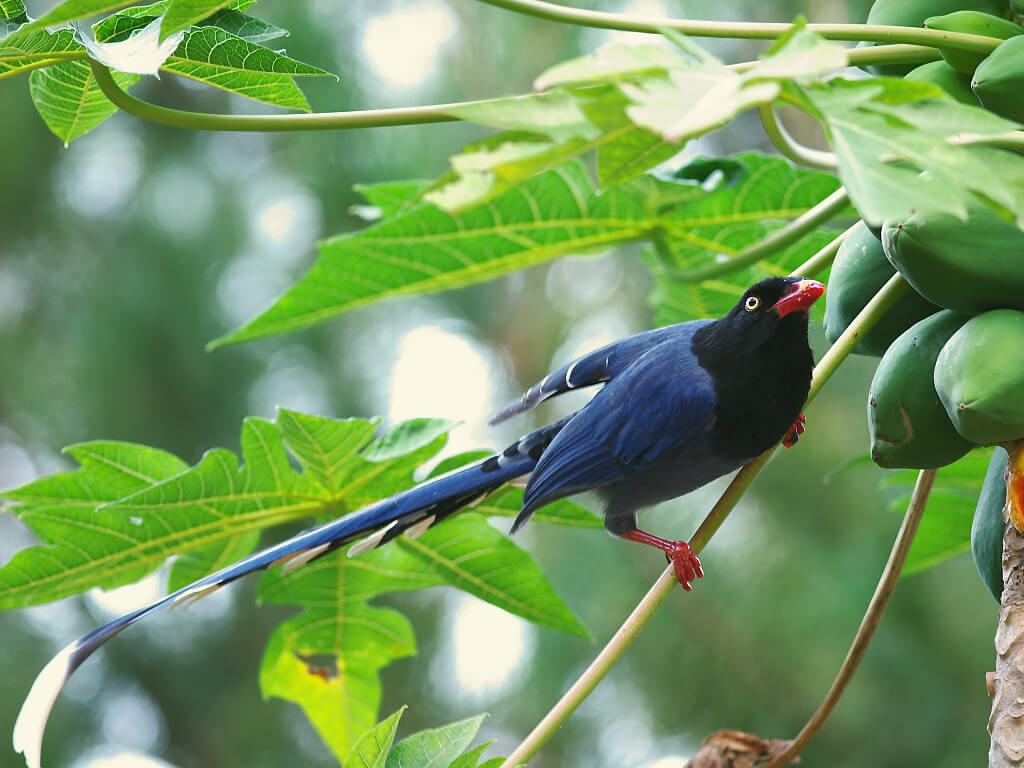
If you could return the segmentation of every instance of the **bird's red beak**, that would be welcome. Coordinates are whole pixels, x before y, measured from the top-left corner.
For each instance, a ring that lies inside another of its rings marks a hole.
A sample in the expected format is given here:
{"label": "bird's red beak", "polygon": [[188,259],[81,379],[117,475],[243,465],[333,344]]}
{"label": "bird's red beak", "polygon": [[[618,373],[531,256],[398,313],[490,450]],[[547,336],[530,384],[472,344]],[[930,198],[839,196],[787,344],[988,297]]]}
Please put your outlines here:
{"label": "bird's red beak", "polygon": [[802,279],[793,285],[792,290],[776,302],[773,307],[781,317],[798,310],[806,312],[816,300],[825,293],[825,286],[820,282],[809,279]]}

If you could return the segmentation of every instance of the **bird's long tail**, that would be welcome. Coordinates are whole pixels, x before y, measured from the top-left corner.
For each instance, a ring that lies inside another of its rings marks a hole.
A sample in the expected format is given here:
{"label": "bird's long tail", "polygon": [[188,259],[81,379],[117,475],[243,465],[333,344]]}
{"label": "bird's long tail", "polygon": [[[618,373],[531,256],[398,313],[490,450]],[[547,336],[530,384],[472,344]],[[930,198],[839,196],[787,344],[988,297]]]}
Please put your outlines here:
{"label": "bird's long tail", "polygon": [[514,443],[501,453],[426,481],[412,488],[258,552],[178,590],[151,604],[120,617],[72,642],[53,658],[38,675],[19,713],[13,732],[13,743],[16,751],[23,753],[29,768],[39,768],[43,735],[49,714],[56,699],[71,674],[97,649],[128,626],[164,607],[192,602],[249,573],[282,563],[286,572],[305,564],[358,539],[364,539],[348,550],[351,557],[379,546],[402,534],[415,537],[453,513],[480,500],[507,482],[529,474],[543,451],[568,419],[564,419],[529,434]]}

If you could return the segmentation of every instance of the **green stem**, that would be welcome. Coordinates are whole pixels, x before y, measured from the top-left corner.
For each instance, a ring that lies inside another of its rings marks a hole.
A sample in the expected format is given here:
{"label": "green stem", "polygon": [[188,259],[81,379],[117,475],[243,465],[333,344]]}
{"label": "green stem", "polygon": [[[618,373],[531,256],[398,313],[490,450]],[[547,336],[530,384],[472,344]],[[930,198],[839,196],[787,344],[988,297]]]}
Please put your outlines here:
{"label": "green stem", "polygon": [[802,264],[793,270],[793,274],[799,276],[814,276],[832,263],[842,243],[852,232],[856,224],[846,230],[821,249]]}
{"label": "green stem", "polygon": [[794,740],[780,753],[774,756],[763,768],[780,768],[791,764],[795,758],[814,737],[825,723],[837,704],[857,669],[883,616],[903,568],[935,479],[936,469],[920,471],[903,521],[875,591],[844,661],[825,698]]}
{"label": "green stem", "polygon": [[[122,110],[141,119],[158,124],[195,130],[264,132],[344,129],[452,122],[462,119],[448,112],[460,107],[476,105],[499,100],[495,99],[415,107],[328,113],[261,115],[226,115],[192,112],[154,105],[136,98],[118,87],[105,67],[89,59],[97,85],[107,98]],[[865,65],[871,63],[923,63],[940,58],[938,52],[931,48],[909,45],[887,45],[848,51],[850,65]],[[68,60],[88,59],[82,52],[46,61],[33,69]],[[739,71],[753,66],[755,61],[729,65]]]}
{"label": "green stem", "polygon": [[687,270],[670,267],[665,270],[669,277],[684,282],[696,282],[717,277],[742,269],[795,242],[847,207],[849,203],[849,198],[844,188],[840,187],[816,205],[783,227],[754,244],[742,250],[730,259]]}
{"label": "green stem", "polygon": [[223,115],[191,112],[158,106],[139,100],[118,87],[107,68],[93,60],[89,60],[98,87],[108,99],[122,110],[142,119],[167,126],[197,130],[226,131],[289,131],[360,128],[449,122],[460,120],[447,111],[460,107],[487,103],[482,101],[387,109],[327,113],[272,115]]}
{"label": "green stem", "polygon": [[759,108],[759,115],[766,134],[771,142],[781,154],[797,164],[820,170],[835,171],[838,166],[837,156],[831,152],[817,150],[803,145],[798,142],[790,135],[779,121],[772,104],[762,104]]}
{"label": "green stem", "polygon": [[[678,19],[577,9],[538,0],[479,0],[481,2],[521,14],[556,22],[598,28],[638,32],[657,33],[659,27],[670,28],[691,36],[721,38],[776,39],[793,27],[790,23],[737,22]],[[887,43],[904,43],[988,53],[1004,41],[990,37],[912,27],[858,24],[806,24],[808,29],[827,39],[845,41],[863,41]]]}
{"label": "green stem", "polygon": [[[502,764],[499,768],[516,768],[527,763],[550,739],[614,666],[653,616],[659,606],[678,584],[673,567],[669,565],[622,625],[580,677]],[[808,401],[812,400],[839,365],[850,353],[862,334],[871,329],[909,287],[897,272],[862,310],[822,358],[814,370]],[[737,474],[690,540],[690,547],[698,554],[722,524],[743,494],[774,452],[776,445],[743,467]]]}
{"label": "green stem", "polygon": [[1017,130],[996,134],[982,135],[970,133],[959,133],[948,137],[949,143],[960,146],[985,146],[1013,151],[1024,154],[1024,131]]}

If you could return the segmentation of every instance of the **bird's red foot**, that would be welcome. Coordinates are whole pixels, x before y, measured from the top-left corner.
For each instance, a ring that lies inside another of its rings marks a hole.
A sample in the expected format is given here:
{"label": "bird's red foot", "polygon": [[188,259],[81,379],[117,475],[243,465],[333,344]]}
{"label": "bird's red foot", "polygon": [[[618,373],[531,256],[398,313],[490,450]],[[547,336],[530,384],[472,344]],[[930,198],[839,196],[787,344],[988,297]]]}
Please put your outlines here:
{"label": "bird's red foot", "polygon": [[691,584],[695,579],[703,577],[703,570],[699,559],[692,551],[688,543],[684,541],[670,541],[636,529],[623,534],[623,538],[656,547],[664,552],[668,561],[672,564],[677,578],[682,587],[688,592],[692,589]]}
{"label": "bird's red foot", "polygon": [[786,447],[791,447],[796,444],[800,436],[805,430],[806,418],[801,412],[784,437],[781,443]]}

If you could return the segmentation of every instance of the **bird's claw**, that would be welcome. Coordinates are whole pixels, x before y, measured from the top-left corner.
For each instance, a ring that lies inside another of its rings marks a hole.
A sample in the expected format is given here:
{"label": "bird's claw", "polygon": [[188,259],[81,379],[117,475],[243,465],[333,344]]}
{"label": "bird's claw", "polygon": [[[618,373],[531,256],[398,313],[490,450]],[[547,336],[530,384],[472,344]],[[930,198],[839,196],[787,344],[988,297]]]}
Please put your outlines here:
{"label": "bird's claw", "polygon": [[800,435],[805,432],[806,417],[801,412],[784,437],[781,443],[786,447],[791,447],[796,444]]}
{"label": "bird's claw", "polygon": [[700,560],[692,551],[688,543],[684,541],[670,542],[670,548],[665,550],[666,558],[673,566],[676,577],[682,587],[688,592],[692,589],[691,582],[704,576]]}

